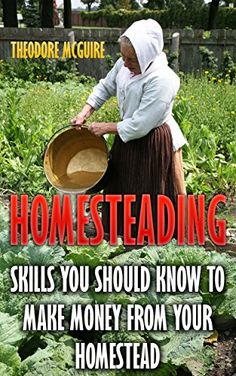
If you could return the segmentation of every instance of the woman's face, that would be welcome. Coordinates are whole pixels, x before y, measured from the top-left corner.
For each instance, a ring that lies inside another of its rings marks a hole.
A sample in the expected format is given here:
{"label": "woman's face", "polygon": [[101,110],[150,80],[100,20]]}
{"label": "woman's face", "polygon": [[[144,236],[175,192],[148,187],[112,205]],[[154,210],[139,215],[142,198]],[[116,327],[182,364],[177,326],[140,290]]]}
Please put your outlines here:
{"label": "woman's face", "polygon": [[124,66],[128,68],[134,75],[140,74],[141,72],[139,64],[135,51],[133,47],[127,43],[123,42],[121,42],[120,45],[120,49],[122,57],[124,62]]}

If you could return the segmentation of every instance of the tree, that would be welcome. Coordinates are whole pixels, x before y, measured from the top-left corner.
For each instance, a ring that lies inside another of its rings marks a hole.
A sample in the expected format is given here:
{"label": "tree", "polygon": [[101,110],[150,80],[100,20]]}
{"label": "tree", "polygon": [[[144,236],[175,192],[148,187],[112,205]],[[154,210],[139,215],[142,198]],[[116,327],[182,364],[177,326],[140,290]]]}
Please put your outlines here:
{"label": "tree", "polygon": [[193,10],[194,9],[199,9],[199,7],[204,6],[204,0],[149,0],[147,4],[146,5],[147,8],[154,9],[165,9],[184,10],[182,11],[189,9]]}
{"label": "tree", "polygon": [[225,6],[230,6],[232,4],[234,8],[236,5],[236,0],[225,0],[224,3]]}
{"label": "tree", "polygon": [[99,5],[99,9],[103,9],[116,10],[120,9],[137,10],[143,7],[139,1],[140,0],[101,0]]}
{"label": "tree", "polygon": [[150,9],[165,9],[166,7],[166,1],[164,0],[149,0],[147,4],[145,5]]}
{"label": "tree", "polygon": [[176,6],[181,6],[186,9],[197,9],[202,6],[204,5],[204,0],[165,0],[166,5],[168,8],[172,8]]}
{"label": "tree", "polygon": [[60,23],[60,20],[59,13],[58,13],[56,0],[53,0],[53,22],[54,26],[57,25],[61,24]]}
{"label": "tree", "polygon": [[3,13],[3,17],[4,27],[18,27],[17,12],[17,4],[16,0],[2,0]]}
{"label": "tree", "polygon": [[23,16],[24,24],[28,27],[39,27],[40,25],[40,23],[39,0],[28,0],[28,1],[25,5],[25,3],[22,4],[21,11]]}
{"label": "tree", "polygon": [[81,0],[83,4],[86,4],[88,8],[88,11],[91,11],[91,7],[93,3],[97,3],[99,1],[97,0]]}
{"label": "tree", "polygon": [[71,12],[71,0],[64,0],[64,28],[70,28],[72,27]]}
{"label": "tree", "polygon": [[41,27],[44,28],[52,28],[54,27],[53,20],[53,0],[41,0]]}
{"label": "tree", "polygon": [[117,6],[117,0],[101,0],[99,5],[99,9],[117,9],[116,4]]}
{"label": "tree", "polygon": [[211,30],[215,28],[216,26],[216,20],[218,9],[219,8],[220,0],[212,0],[209,5],[209,9],[208,26],[208,30]]}

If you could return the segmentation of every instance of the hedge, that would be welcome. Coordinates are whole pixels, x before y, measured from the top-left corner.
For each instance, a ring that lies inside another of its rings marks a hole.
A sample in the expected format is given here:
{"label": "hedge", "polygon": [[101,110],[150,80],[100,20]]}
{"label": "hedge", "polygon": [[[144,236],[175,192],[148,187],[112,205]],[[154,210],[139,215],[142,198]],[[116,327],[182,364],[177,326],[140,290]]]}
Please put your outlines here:
{"label": "hedge", "polygon": [[[131,10],[120,9],[116,11],[106,10],[106,9],[90,12],[84,11],[80,12],[81,18],[85,27],[91,19],[96,21],[103,20],[108,27],[119,27],[123,28],[127,27],[135,21],[142,19],[152,18],[156,20],[161,24],[163,28],[172,28],[176,27],[183,28],[188,26],[199,29],[206,29],[208,20],[208,7],[207,6],[200,8],[197,13],[195,9],[186,11],[179,8],[168,10],[152,10],[146,9],[129,11]],[[236,25],[236,8],[220,7],[217,17],[217,28],[228,28],[235,29]]]}

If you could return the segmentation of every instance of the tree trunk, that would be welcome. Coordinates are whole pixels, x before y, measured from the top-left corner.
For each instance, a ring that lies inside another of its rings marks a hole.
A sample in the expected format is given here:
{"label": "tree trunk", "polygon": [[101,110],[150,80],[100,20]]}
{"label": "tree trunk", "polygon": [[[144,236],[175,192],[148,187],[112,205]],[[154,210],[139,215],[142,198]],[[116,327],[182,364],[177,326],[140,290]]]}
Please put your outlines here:
{"label": "tree trunk", "polygon": [[165,0],[160,0],[156,3],[158,3],[158,8],[161,9],[165,9]]}
{"label": "tree trunk", "polygon": [[70,28],[72,27],[72,23],[71,12],[72,14],[71,0],[64,0],[64,28]]}
{"label": "tree trunk", "polygon": [[41,27],[44,28],[52,28],[54,27],[53,20],[53,0],[41,0]]}
{"label": "tree trunk", "polygon": [[212,30],[212,29],[216,28],[216,18],[219,6],[220,0],[212,0],[209,7],[209,11],[208,26],[208,30]]}
{"label": "tree trunk", "polygon": [[3,17],[4,27],[18,27],[17,12],[17,7],[16,0],[2,0],[3,13]]}

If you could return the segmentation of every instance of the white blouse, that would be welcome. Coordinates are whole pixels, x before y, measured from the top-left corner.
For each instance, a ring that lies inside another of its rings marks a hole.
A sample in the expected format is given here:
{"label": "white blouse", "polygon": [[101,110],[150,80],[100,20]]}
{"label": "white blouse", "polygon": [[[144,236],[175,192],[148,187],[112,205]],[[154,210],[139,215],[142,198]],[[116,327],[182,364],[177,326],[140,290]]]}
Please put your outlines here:
{"label": "white blouse", "polygon": [[125,142],[143,137],[153,129],[165,123],[169,125],[172,135],[174,150],[177,150],[184,145],[186,141],[178,125],[172,115],[173,102],[179,88],[179,77],[168,67],[164,54],[162,59],[158,58],[143,74],[133,76],[129,69],[124,66],[122,58],[119,59],[105,78],[100,80],[86,102],[97,110],[101,107],[106,100],[112,96],[117,96],[121,119],[117,124],[117,130],[120,137]]}

